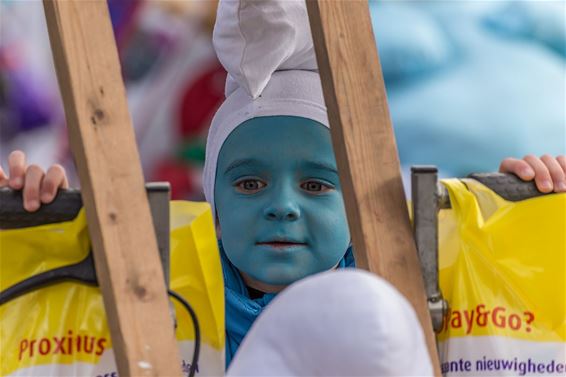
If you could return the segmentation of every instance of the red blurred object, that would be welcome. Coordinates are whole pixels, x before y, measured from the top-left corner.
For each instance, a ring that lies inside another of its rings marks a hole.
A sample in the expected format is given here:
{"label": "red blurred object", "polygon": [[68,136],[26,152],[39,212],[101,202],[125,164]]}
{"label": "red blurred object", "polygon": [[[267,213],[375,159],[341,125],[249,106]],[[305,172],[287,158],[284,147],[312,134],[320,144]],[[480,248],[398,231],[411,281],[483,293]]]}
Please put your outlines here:
{"label": "red blurred object", "polygon": [[188,86],[183,92],[180,110],[180,131],[183,138],[186,139],[201,135],[209,126],[214,114],[224,99],[224,84],[226,80],[227,73],[216,59],[214,60],[211,67],[203,72],[200,76],[190,82]]}
{"label": "red blurred object", "polygon": [[194,185],[191,175],[192,168],[189,165],[181,161],[171,160],[163,160],[156,168],[154,174],[152,174],[153,180],[158,181],[168,181],[171,185],[171,199],[176,200],[181,200],[193,197]]}

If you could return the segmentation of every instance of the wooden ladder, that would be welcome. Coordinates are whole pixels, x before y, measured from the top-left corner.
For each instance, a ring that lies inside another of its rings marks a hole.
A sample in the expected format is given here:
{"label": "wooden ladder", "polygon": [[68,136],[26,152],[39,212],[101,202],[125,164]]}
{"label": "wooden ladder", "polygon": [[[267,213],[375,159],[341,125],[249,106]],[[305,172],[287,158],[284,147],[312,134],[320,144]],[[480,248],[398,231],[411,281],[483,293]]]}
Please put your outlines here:
{"label": "wooden ladder", "polygon": [[[56,71],[64,104],[72,152],[77,166],[100,287],[103,295],[118,371],[121,376],[181,376],[181,365],[168,304],[167,295],[134,133],[128,109],[115,41],[106,0],[43,0]],[[357,265],[380,275],[397,287],[412,303],[422,324],[437,377],[440,373],[432,328],[402,186],[397,150],[389,116],[382,76],[372,31],[367,0],[334,1],[330,0],[306,0],[330,122],[332,135],[354,247]]]}

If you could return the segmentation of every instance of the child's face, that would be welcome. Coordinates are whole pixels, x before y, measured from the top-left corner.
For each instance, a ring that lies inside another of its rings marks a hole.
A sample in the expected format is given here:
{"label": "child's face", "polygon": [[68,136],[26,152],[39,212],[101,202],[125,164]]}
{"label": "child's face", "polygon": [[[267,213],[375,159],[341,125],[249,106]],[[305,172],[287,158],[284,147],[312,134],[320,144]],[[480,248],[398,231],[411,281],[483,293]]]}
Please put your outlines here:
{"label": "child's face", "polygon": [[225,254],[238,269],[254,279],[273,285],[286,285],[306,276],[333,268],[344,255],[350,242],[350,237],[329,130],[316,122],[304,118],[277,116],[251,119],[238,127],[226,140],[220,151],[216,173],[215,200]]}

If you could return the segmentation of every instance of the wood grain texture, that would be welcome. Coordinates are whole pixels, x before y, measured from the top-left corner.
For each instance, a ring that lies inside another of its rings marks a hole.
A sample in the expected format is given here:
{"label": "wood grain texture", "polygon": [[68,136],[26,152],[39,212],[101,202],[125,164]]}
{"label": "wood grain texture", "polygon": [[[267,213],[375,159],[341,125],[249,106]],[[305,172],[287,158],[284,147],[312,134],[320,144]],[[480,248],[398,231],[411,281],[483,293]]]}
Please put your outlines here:
{"label": "wood grain texture", "polygon": [[83,202],[86,209],[89,230],[95,256],[97,274],[103,297],[119,374],[123,376],[181,376],[180,360],[169,310],[164,280],[133,129],[128,111],[125,91],[107,5],[105,0],[45,0],[44,5],[57,74],[65,108],[71,146],[80,177]]}
{"label": "wood grain texture", "polygon": [[421,271],[408,214],[401,177],[399,159],[386,98],[386,93],[371,24],[367,0],[307,0],[307,6],[330,124],[333,143],[341,180],[357,266],[378,274],[393,284],[413,304],[423,328],[436,375],[440,375],[435,339],[427,306]]}

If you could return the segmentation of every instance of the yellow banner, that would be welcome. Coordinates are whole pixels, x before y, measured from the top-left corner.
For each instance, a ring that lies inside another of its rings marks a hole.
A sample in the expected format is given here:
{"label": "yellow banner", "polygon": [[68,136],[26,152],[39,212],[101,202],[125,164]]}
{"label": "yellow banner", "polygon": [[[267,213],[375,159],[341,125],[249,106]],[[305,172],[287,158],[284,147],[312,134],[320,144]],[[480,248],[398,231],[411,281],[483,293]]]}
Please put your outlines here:
{"label": "yellow banner", "polygon": [[460,180],[443,180],[450,193],[452,209],[441,211],[439,221],[440,243],[440,282],[442,291],[451,308],[439,337],[441,341],[456,337],[495,335],[537,342],[566,342],[566,194],[554,194],[517,202],[506,201],[485,186],[472,179]]}
{"label": "yellow banner", "polygon": [[[112,352],[112,344],[107,324],[101,295],[98,288],[74,282],[65,282],[36,290],[0,306],[0,375],[5,376],[14,373],[29,375],[86,375],[116,377],[116,370]],[[172,202],[170,219],[171,229],[171,279],[170,288],[184,297],[197,312],[201,333],[201,358],[198,366],[200,375],[222,375],[224,370],[224,312],[223,281],[218,248],[210,208],[206,203]],[[16,283],[42,272],[79,262],[86,257],[90,249],[85,215],[82,210],[74,221],[0,232],[0,289],[4,290]],[[175,302],[177,328],[176,332],[183,360],[183,370],[188,370],[194,345],[194,333],[192,321],[186,310]]]}

